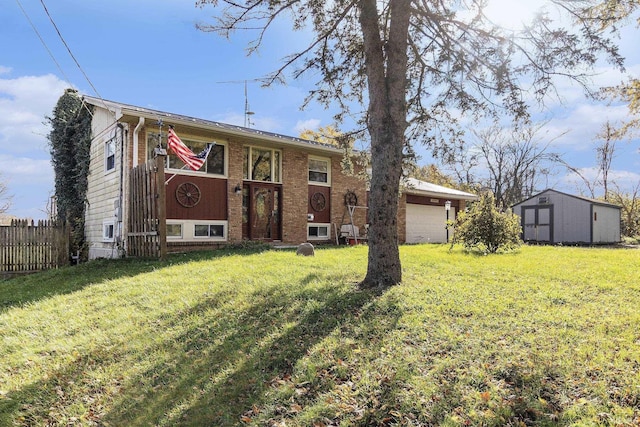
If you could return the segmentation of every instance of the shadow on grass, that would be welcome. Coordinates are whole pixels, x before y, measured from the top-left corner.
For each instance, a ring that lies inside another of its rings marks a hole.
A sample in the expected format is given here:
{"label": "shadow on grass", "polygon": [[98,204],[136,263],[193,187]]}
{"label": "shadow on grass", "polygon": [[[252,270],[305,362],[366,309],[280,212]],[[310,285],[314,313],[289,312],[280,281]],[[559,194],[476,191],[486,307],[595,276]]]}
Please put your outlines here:
{"label": "shadow on grass", "polygon": [[[219,318],[215,315],[215,301],[205,301],[185,316],[197,315],[204,321],[169,343],[164,343],[174,347],[170,356],[165,363],[153,367],[138,378],[132,378],[119,400],[119,405],[104,419],[114,425],[240,425],[243,413],[263,403],[264,396],[273,383],[289,377],[296,363],[317,344],[360,311],[365,304],[375,297],[374,293],[322,288],[294,291],[295,299],[278,291],[255,292],[253,304],[240,312],[228,313]],[[301,283],[312,283],[316,278],[307,276]],[[145,384],[143,395],[137,384]],[[208,318],[212,324],[205,323]]]}
{"label": "shadow on grass", "polygon": [[[195,306],[167,317],[149,319],[149,324],[141,325],[136,336],[121,337],[122,343],[111,343],[108,349],[100,346],[76,357],[62,368],[46,377],[0,399],[0,423],[18,419],[25,425],[46,425],[68,419],[71,406],[85,405],[85,422],[110,425],[239,425],[243,413],[262,402],[266,393],[277,379],[289,377],[296,363],[318,343],[342,325],[353,320],[368,302],[377,297],[377,293],[356,290],[347,286],[313,287],[319,278],[313,274],[301,279],[299,288],[288,290],[278,286],[257,290],[246,297],[246,304],[227,304],[224,294],[213,294]],[[136,374],[121,374],[99,382],[92,379],[92,371],[118,371],[124,364],[148,366],[144,371]],[[338,276],[332,281],[323,276],[322,281],[330,283],[341,280]],[[104,406],[112,408],[105,412]]]}
{"label": "shadow on grass", "polygon": [[243,245],[214,250],[172,254],[168,255],[166,260],[129,258],[125,259],[98,259],[75,266],[70,266],[52,270],[0,280],[0,313],[12,307],[35,302],[58,295],[70,294],[91,285],[126,277],[131,277],[173,265],[219,258],[236,255],[250,255],[260,253],[269,249],[268,245]]}

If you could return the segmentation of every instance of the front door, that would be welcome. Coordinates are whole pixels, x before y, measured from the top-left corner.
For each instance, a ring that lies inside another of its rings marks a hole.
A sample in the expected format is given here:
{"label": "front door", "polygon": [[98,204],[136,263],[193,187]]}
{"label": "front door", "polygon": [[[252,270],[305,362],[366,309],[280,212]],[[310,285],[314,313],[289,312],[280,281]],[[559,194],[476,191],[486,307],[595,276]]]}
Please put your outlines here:
{"label": "front door", "polygon": [[243,192],[243,238],[254,240],[281,240],[280,229],[280,187],[272,184],[258,183],[250,183],[244,185]]}
{"label": "front door", "polygon": [[538,242],[553,243],[553,226],[552,228],[553,211],[552,206],[530,206],[532,207],[522,206],[523,216],[522,220],[523,232],[523,240],[526,242]]}

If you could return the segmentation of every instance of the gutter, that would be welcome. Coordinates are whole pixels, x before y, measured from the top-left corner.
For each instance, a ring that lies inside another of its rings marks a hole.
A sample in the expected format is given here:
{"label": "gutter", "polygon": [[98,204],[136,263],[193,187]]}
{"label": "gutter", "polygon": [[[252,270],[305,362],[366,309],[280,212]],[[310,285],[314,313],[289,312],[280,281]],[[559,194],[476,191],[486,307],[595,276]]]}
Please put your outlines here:
{"label": "gutter", "polygon": [[[234,129],[235,125],[222,124],[225,126],[217,126],[214,124],[202,123],[194,119],[186,119],[169,115],[158,116],[158,114],[148,113],[126,109],[126,114],[138,117],[144,125],[145,118],[154,120],[160,117],[166,122],[171,121],[172,123],[194,128],[211,131],[215,131],[229,136],[233,136],[271,142],[281,146],[304,148],[304,149],[339,155],[343,154],[342,148],[323,145],[316,145],[312,142],[297,140],[293,137],[281,136],[257,130],[253,130],[253,132],[246,132],[240,127]],[[137,133],[134,129],[134,150],[137,146]],[[134,151],[134,161],[137,157],[137,153]],[[140,125],[140,121],[136,128],[137,130]]]}

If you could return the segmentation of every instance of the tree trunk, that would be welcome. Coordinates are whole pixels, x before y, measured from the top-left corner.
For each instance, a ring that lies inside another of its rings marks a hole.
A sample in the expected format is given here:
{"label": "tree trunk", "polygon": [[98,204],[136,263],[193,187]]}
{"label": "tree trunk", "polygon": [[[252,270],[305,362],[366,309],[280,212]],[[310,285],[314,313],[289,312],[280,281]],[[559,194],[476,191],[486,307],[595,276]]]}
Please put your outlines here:
{"label": "tree trunk", "polygon": [[376,0],[360,0],[360,20],[363,36],[369,100],[368,113],[368,129],[371,140],[371,150],[372,172],[369,202],[369,246],[367,274],[360,286],[366,288],[384,288],[400,283],[402,276],[399,253],[397,220],[400,178],[402,173],[403,155],[406,127],[406,97],[408,32],[410,13],[410,0],[390,0],[389,38],[387,44],[382,43]]}

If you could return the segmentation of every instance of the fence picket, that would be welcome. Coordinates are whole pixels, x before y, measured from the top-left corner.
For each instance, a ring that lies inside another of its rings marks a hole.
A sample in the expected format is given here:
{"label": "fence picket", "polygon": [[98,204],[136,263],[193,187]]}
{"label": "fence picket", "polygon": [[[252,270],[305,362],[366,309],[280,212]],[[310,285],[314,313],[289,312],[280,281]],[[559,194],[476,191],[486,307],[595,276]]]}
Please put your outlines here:
{"label": "fence picket", "polygon": [[7,275],[18,273],[29,273],[68,265],[68,258],[69,238],[67,228],[64,224],[53,221],[38,221],[37,226],[33,221],[25,220],[13,220],[9,226],[0,226],[0,274]]}

